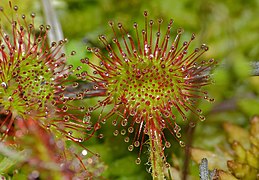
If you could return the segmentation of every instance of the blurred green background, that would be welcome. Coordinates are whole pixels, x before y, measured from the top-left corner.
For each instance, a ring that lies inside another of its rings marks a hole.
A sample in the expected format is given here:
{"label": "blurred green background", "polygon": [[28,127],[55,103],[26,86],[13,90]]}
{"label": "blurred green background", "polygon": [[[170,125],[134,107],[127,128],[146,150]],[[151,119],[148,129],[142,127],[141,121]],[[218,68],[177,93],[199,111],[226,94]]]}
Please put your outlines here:
{"label": "blurred green background", "polygon": [[[86,46],[97,46],[102,47],[97,35],[104,34],[108,37],[112,37],[112,31],[108,25],[108,21],[122,22],[127,30],[131,31],[134,21],[142,27],[144,20],[142,11],[147,10],[149,13],[149,17],[155,20],[159,18],[164,18],[164,28],[167,28],[167,23],[171,18],[174,19],[173,33],[180,27],[184,28],[185,32],[183,38],[185,40],[189,40],[192,33],[196,33],[196,40],[192,43],[197,47],[204,43],[208,45],[210,49],[202,58],[207,60],[213,58],[217,60],[219,65],[213,72],[214,84],[207,88],[211,97],[215,98],[215,103],[211,104],[206,102],[200,105],[203,110],[207,120],[198,124],[195,133],[193,146],[202,148],[212,150],[217,146],[225,143],[225,138],[221,126],[225,121],[237,124],[243,127],[247,127],[250,118],[254,115],[259,113],[259,77],[254,76],[250,76],[250,69],[249,62],[259,60],[259,0],[249,0],[245,1],[241,0],[199,0],[195,1],[191,0],[184,0],[180,1],[172,0],[127,0],[118,1],[116,0],[51,0],[52,4],[58,16],[65,37],[70,40],[66,47],[66,51],[69,52],[73,50],[77,50],[77,55],[68,59],[68,63],[78,65],[81,58],[86,57],[93,59],[95,58],[86,52]],[[120,136],[114,137],[112,133],[114,129],[111,126],[111,121],[103,125],[104,139],[94,138],[86,143],[87,148],[101,155],[101,159],[106,165],[106,169],[103,176],[108,179],[131,180],[129,179],[151,179],[150,175],[147,171],[148,167],[145,163],[145,157],[147,149],[144,149],[142,154],[143,158],[141,165],[136,165],[135,161],[138,151],[128,152],[127,145]],[[45,16],[42,9],[42,2],[38,0],[31,1],[27,0],[20,1],[16,0],[15,3],[19,5],[20,9],[27,14],[31,12],[36,12],[37,16],[37,23],[44,23]],[[176,143],[166,152],[170,163],[174,157],[174,165],[182,169],[184,157],[184,150]],[[198,165],[191,162],[191,172],[198,180]],[[184,132],[188,127],[183,123],[179,122],[182,126],[183,139],[188,139]],[[91,118],[93,119],[97,118],[98,114]],[[171,141],[174,141],[173,136]]]}

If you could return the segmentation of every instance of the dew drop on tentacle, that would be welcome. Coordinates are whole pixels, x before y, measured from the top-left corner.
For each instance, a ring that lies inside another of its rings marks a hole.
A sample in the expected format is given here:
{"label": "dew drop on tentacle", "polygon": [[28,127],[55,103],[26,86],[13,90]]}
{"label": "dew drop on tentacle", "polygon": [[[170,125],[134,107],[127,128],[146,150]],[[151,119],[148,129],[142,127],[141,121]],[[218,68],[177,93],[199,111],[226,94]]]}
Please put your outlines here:
{"label": "dew drop on tentacle", "polygon": [[126,119],[125,119],[121,121],[121,125],[124,127],[128,124],[128,120]]}
{"label": "dew drop on tentacle", "polygon": [[134,128],[133,127],[129,127],[128,130],[129,133],[133,133],[134,132]]}
{"label": "dew drop on tentacle", "polygon": [[171,147],[171,143],[168,141],[165,142],[165,147],[168,148],[170,148]]}
{"label": "dew drop on tentacle", "polygon": [[71,119],[70,118],[68,115],[64,115],[66,116],[63,116],[63,120],[66,122],[67,122]]}
{"label": "dew drop on tentacle", "polygon": [[209,100],[210,102],[214,102],[216,100],[214,98],[210,98]]}
{"label": "dew drop on tentacle", "polygon": [[126,130],[124,129],[121,130],[121,135],[125,135],[126,134]]}
{"label": "dew drop on tentacle", "polygon": [[148,15],[148,11],[144,11],[144,16],[147,17]]}
{"label": "dew drop on tentacle", "polygon": [[62,108],[62,111],[65,112],[69,109],[68,108],[65,104]]}
{"label": "dew drop on tentacle", "polygon": [[14,11],[18,11],[18,6],[16,5],[13,7]]}
{"label": "dew drop on tentacle", "polygon": [[200,121],[205,121],[206,120],[205,116],[201,116],[203,115],[199,116]]}
{"label": "dew drop on tentacle", "polygon": [[140,142],[139,141],[135,141],[134,144],[135,147],[139,147],[140,146]]}
{"label": "dew drop on tentacle", "polygon": [[104,117],[101,121],[102,124],[106,124],[106,119]]}
{"label": "dew drop on tentacle", "polygon": [[181,138],[181,133],[176,133],[176,137],[178,138]]}
{"label": "dew drop on tentacle", "polygon": [[111,25],[111,28],[114,24],[114,22],[113,21],[109,21],[108,23],[110,27]]}
{"label": "dew drop on tentacle", "polygon": [[185,147],[185,143],[183,141],[179,141],[179,143],[181,147]]}
{"label": "dew drop on tentacle", "polygon": [[82,138],[78,138],[78,142],[83,142],[84,139]]}
{"label": "dew drop on tentacle", "polygon": [[141,162],[141,159],[138,157],[135,161],[135,162],[138,166]]}
{"label": "dew drop on tentacle", "polygon": [[133,145],[129,145],[128,148],[129,151],[133,151],[134,147]]}
{"label": "dew drop on tentacle", "polygon": [[100,139],[101,139],[105,136],[103,134],[99,134],[98,137]]}
{"label": "dew drop on tentacle", "polygon": [[116,130],[113,132],[114,136],[118,136],[119,132],[120,131]]}
{"label": "dew drop on tentacle", "polygon": [[2,87],[5,89],[7,89],[8,86],[7,85],[4,81],[3,83],[2,81],[1,86]]}
{"label": "dew drop on tentacle", "polygon": [[88,110],[88,112],[93,112],[94,108],[93,107],[89,107]]}
{"label": "dew drop on tentacle", "polygon": [[125,137],[124,140],[124,142],[128,143],[130,139],[129,137]]}
{"label": "dew drop on tentacle", "polygon": [[189,126],[193,128],[194,127],[196,126],[196,123],[192,121],[190,121],[189,124]]}
{"label": "dew drop on tentacle", "polygon": [[113,120],[112,123],[113,126],[117,126],[117,120]]}
{"label": "dew drop on tentacle", "polygon": [[74,133],[72,131],[68,131],[68,135],[70,136]]}
{"label": "dew drop on tentacle", "polygon": [[209,48],[206,44],[202,44],[201,46],[201,50],[202,49],[206,51],[210,50],[209,49]]}
{"label": "dew drop on tentacle", "polygon": [[80,106],[78,109],[82,112],[85,111],[85,107],[84,106]]}
{"label": "dew drop on tentacle", "polygon": [[197,109],[197,111],[200,115],[202,112],[202,110],[201,109]]}

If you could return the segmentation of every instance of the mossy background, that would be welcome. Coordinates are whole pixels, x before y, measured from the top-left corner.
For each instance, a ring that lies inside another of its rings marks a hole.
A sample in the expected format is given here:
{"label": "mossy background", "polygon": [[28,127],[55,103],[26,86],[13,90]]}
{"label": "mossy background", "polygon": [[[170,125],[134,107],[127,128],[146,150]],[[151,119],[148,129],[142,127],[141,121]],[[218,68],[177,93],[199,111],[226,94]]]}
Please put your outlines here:
{"label": "mossy background", "polygon": [[[197,47],[204,43],[208,45],[210,49],[202,58],[206,60],[212,58],[216,59],[219,64],[213,73],[215,83],[207,88],[210,95],[215,99],[215,103],[211,104],[206,102],[201,102],[200,106],[206,116],[206,121],[198,123],[195,133],[193,146],[210,150],[214,150],[217,146],[224,145],[226,141],[222,127],[222,122],[228,121],[246,128],[249,123],[249,119],[254,115],[259,113],[259,77],[250,77],[249,62],[259,60],[259,23],[258,18],[259,0],[249,0],[245,1],[239,0],[234,1],[228,0],[197,0],[199,1],[185,0],[180,1],[172,0],[144,0],[140,1],[136,0],[127,1],[107,0],[53,0],[52,2],[61,23],[64,36],[70,40],[66,47],[66,51],[69,52],[73,50],[77,50],[77,55],[68,59],[68,64],[80,65],[80,58],[87,57],[93,61],[97,61],[92,55],[87,53],[86,46],[97,46],[102,47],[97,35],[104,34],[108,37],[112,37],[112,31],[108,25],[108,21],[122,22],[127,29],[131,30],[134,22],[138,22],[141,28],[144,22],[143,13],[146,9],[149,13],[149,17],[155,20],[159,18],[163,18],[165,27],[170,18],[174,19],[173,33],[180,27],[184,28],[185,32],[182,39],[189,40],[192,33],[196,33],[196,40],[192,43]],[[135,161],[138,151],[129,152],[122,136],[114,137],[113,132],[114,129],[111,124],[112,120],[110,118],[102,128],[102,132],[105,138],[100,139],[96,136],[89,141],[84,143],[87,148],[101,155],[101,160],[105,163],[107,168],[103,174],[104,179],[132,180],[135,179],[151,179],[151,175],[146,170],[150,167],[145,165],[147,152],[147,148],[144,148],[142,155],[142,165],[136,165]],[[37,16],[37,23],[44,23],[44,15],[42,8],[41,0],[28,1],[15,0],[15,2],[25,14],[36,12]],[[174,154],[174,166],[179,161],[180,172],[182,170],[183,162],[185,156],[184,151],[175,140],[174,138],[167,137],[171,142],[175,142],[170,149],[166,151],[168,157],[168,161],[172,163]],[[194,179],[199,179],[197,164],[190,162],[191,168],[190,172]],[[187,127],[181,119],[177,122],[182,125],[182,129],[183,140],[187,140],[186,131]],[[90,119],[94,120],[98,118],[98,113]],[[0,0],[1,5],[5,0]],[[91,101],[86,101],[88,106]],[[93,98],[92,102],[97,102]]]}

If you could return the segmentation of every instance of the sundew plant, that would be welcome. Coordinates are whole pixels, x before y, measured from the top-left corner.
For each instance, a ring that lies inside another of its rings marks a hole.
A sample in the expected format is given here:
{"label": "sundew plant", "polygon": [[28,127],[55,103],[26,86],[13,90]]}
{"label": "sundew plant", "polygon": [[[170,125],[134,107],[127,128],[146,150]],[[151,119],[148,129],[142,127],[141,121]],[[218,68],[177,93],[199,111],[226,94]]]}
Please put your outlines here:
{"label": "sundew plant", "polygon": [[[67,41],[67,39],[49,43],[47,39],[49,31],[51,27],[49,25],[36,27],[34,22],[35,14],[33,13],[29,16],[19,14],[18,10],[18,6],[14,5],[9,0],[9,6],[7,10],[11,10],[11,14],[7,14],[2,6],[0,9],[1,17],[0,35],[1,39],[0,62],[0,77],[1,81],[0,92],[0,103],[1,121],[0,119],[1,142],[9,146],[16,146],[15,150],[27,150],[26,146],[32,148],[31,158],[39,159],[39,161],[51,161],[45,163],[52,163],[59,164],[55,171],[64,173],[64,178],[72,178],[80,166],[84,171],[84,175],[89,174],[81,158],[73,152],[66,148],[65,141],[72,141],[78,144],[91,136],[91,125],[83,120],[85,112],[85,106],[78,106],[73,102],[83,100],[84,93],[75,93],[70,91],[66,91],[67,87],[74,88],[78,86],[77,82],[70,80],[69,76],[79,71],[80,67],[73,69],[73,65],[65,65],[66,54],[61,52],[62,47]],[[43,165],[37,164],[35,168],[40,171],[44,166],[47,170],[47,164]],[[79,167],[75,167],[74,162],[67,157],[72,156],[76,159]],[[42,148],[37,149],[37,144],[34,148],[32,141],[36,141],[35,143],[41,144]],[[76,54],[73,50],[69,56]],[[80,73],[76,78],[81,79]],[[45,156],[49,153],[49,158]],[[25,138],[33,138],[30,140]],[[7,27],[11,30],[6,30]]]}
{"label": "sundew plant", "polygon": [[[163,179],[164,167],[170,168],[166,161],[166,157],[163,152],[165,148],[170,148],[171,145],[163,131],[169,131],[172,136],[179,141],[180,146],[185,147],[184,142],[180,140],[181,134],[181,128],[177,123],[180,120],[187,121],[187,112],[191,112],[202,121],[205,120],[201,109],[197,108],[197,99],[205,99],[209,101],[214,101],[214,99],[208,97],[208,92],[202,90],[202,87],[211,84],[209,72],[216,62],[212,59],[207,61],[199,59],[209,48],[204,44],[193,50],[188,50],[191,43],[195,38],[194,33],[188,41],[180,42],[183,29],[178,29],[174,38],[172,31],[173,20],[170,20],[166,27],[165,33],[162,34],[163,20],[159,19],[157,23],[153,20],[148,20],[148,12],[144,12],[145,21],[143,31],[136,22],[133,26],[135,33],[131,35],[120,22],[116,28],[113,22],[109,22],[114,35],[113,42],[114,46],[108,42],[104,35],[100,35],[99,39],[104,45],[106,49],[104,52],[97,48],[89,48],[87,49],[100,59],[100,65],[95,65],[88,59],[83,59],[82,62],[89,65],[93,71],[93,75],[89,75],[88,81],[95,82],[94,89],[101,89],[106,91],[100,94],[106,97],[95,106],[91,107],[91,111],[100,108],[105,109],[107,105],[112,104],[113,106],[112,110],[106,114],[101,114],[97,123],[111,119],[114,126],[120,127],[113,132],[116,137],[119,133],[125,136],[124,142],[129,142],[128,150],[132,151],[134,147],[139,147],[139,154],[136,160],[137,164],[141,163],[140,154],[143,148],[143,143],[149,142],[150,162],[153,170],[152,173],[154,178]],[[129,138],[130,134],[134,134],[132,139]],[[149,140],[144,139],[146,134]],[[180,113],[179,120],[176,117]],[[189,123],[194,126],[194,122]]]}
{"label": "sundew plant", "polygon": [[[3,8],[0,9],[3,17],[2,21],[8,24],[11,28],[11,34],[5,31],[3,26],[1,26],[1,70],[0,74],[1,80],[1,96],[0,100],[2,117],[1,126],[2,135],[1,139],[4,140],[15,128],[16,121],[32,118],[46,128],[53,128],[63,133],[68,138],[75,141],[81,141],[68,132],[75,130],[80,132],[80,129],[86,130],[82,119],[78,115],[82,114],[86,107],[80,106],[78,107],[71,104],[74,100],[79,100],[83,98],[83,94],[65,94],[66,85],[70,83],[72,87],[76,87],[78,83],[68,80],[69,75],[76,70],[72,71],[72,65],[65,66],[64,62],[66,55],[63,53],[59,53],[62,47],[67,41],[66,39],[56,42],[52,42],[49,47],[47,40],[47,34],[51,27],[42,25],[36,29],[34,22],[35,14],[31,14],[28,21],[26,16],[17,14],[18,6],[12,6],[10,2],[10,8],[13,8],[14,15],[10,17],[6,14]],[[69,109],[75,110],[74,114],[69,113]],[[75,52],[71,52],[72,56]]]}

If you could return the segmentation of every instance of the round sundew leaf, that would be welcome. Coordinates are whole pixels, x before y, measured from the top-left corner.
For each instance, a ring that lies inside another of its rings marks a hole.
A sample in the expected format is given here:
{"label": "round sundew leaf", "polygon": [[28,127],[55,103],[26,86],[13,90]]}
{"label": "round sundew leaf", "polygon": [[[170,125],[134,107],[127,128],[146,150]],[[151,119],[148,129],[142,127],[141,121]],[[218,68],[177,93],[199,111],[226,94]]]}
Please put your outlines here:
{"label": "round sundew leaf", "polygon": [[[67,60],[76,54],[73,50],[68,57],[61,51],[67,42],[67,39],[49,43],[47,39],[50,28],[48,25],[41,25],[38,27],[34,24],[36,16],[34,12],[30,16],[19,14],[19,7],[15,5],[10,1],[8,10],[2,9],[0,13],[1,19],[0,36],[1,40],[1,56],[0,67],[1,71],[0,76],[1,81],[0,92],[0,103],[1,107],[0,112],[4,119],[1,123],[1,140],[7,138],[16,136],[15,132],[27,127],[24,124],[34,121],[47,130],[50,130],[58,136],[62,136],[75,142],[79,143],[92,136],[91,122],[82,122],[86,112],[86,106],[79,103],[87,93],[82,89],[75,91],[79,84],[76,80],[84,81],[81,72],[82,67],[75,67],[65,64]],[[2,24],[8,25],[13,28],[11,31],[7,30]],[[68,76],[75,75],[73,79]],[[9,10],[13,13],[8,12]]]}
{"label": "round sundew leaf", "polygon": [[[155,137],[157,132],[162,140],[158,140],[161,147],[165,147],[166,137],[163,131],[169,131],[179,142],[180,146],[184,146],[184,142],[178,139],[181,137],[180,129],[176,130],[182,120],[186,122],[189,116],[192,115],[201,121],[206,119],[202,114],[202,110],[198,109],[197,105],[199,101],[204,99],[210,102],[214,101],[203,88],[211,83],[210,71],[216,64],[216,60],[212,59],[206,61],[199,58],[209,49],[205,44],[193,50],[189,50],[195,37],[193,33],[189,41],[182,41],[183,29],[179,28],[173,38],[171,31],[173,24],[172,18],[167,25],[164,31],[162,31],[162,19],[157,22],[148,19],[146,10],[144,13],[145,19],[143,31],[136,22],[133,25],[133,30],[128,32],[121,23],[110,22],[109,24],[115,37],[111,41],[103,35],[99,35],[99,39],[103,44],[105,49],[87,47],[88,51],[98,58],[101,63],[97,64],[88,59],[81,62],[88,65],[92,70],[92,74],[85,79],[96,84],[95,89],[100,89],[104,90],[104,94],[93,94],[93,97],[98,96],[104,96],[103,100],[94,106],[95,111],[100,112],[97,124],[105,120],[113,119],[114,125],[123,129],[134,128],[134,132],[128,132],[134,135],[132,140],[126,139],[129,144],[128,148],[131,152],[134,147],[141,149],[145,141],[145,136],[148,135],[151,141],[155,141],[153,137]],[[126,135],[126,131],[119,129],[112,133],[116,136],[119,134]],[[103,111],[107,105],[112,107],[109,113]],[[94,92],[94,90],[88,90]]]}

